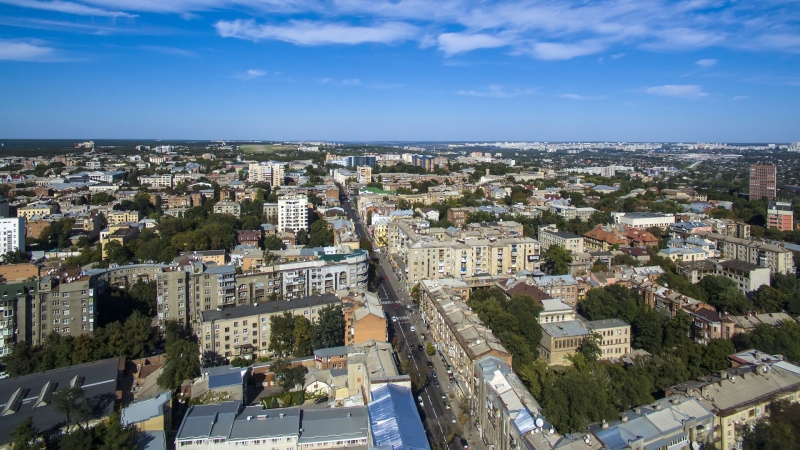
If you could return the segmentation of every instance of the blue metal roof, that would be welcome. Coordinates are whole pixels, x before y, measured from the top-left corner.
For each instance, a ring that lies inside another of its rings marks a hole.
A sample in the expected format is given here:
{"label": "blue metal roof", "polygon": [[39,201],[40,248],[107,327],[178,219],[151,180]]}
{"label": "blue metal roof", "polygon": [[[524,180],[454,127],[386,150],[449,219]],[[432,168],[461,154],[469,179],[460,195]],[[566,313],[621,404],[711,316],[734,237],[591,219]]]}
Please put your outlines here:
{"label": "blue metal roof", "polygon": [[213,389],[223,387],[238,385],[242,385],[242,376],[240,372],[226,373],[228,374],[215,375],[209,376],[208,383],[209,389]]}
{"label": "blue metal roof", "polygon": [[372,391],[373,400],[368,406],[370,424],[374,446],[390,446],[395,449],[430,449],[411,391],[406,387],[390,384],[383,384]]}

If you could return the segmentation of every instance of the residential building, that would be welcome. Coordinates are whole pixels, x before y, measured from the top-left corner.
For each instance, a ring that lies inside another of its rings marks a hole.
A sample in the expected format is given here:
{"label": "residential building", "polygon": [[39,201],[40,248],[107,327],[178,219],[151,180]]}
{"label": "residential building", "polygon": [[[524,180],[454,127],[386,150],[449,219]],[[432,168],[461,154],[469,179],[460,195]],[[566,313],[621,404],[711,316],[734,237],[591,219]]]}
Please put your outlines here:
{"label": "residential building", "polygon": [[628,240],[612,226],[597,225],[595,228],[584,234],[585,249],[588,251],[608,251],[612,249],[626,247],[628,244]]}
{"label": "residential building", "polygon": [[118,225],[111,225],[107,229],[102,231],[101,234],[100,241],[102,249],[102,255],[103,259],[108,259],[108,244],[111,242],[116,242],[123,246],[139,236],[141,230],[138,226]]}
{"label": "residential building", "polygon": [[[559,299],[543,299],[540,301],[542,308],[538,320],[540,324],[562,322],[572,321],[577,319],[577,315],[573,306],[571,306]],[[535,290],[539,288],[531,287]]]}
{"label": "residential building", "polygon": [[174,174],[160,174],[162,175],[142,176],[138,176],[138,181],[141,185],[145,185],[160,188],[172,188],[174,181]]}
{"label": "residential building", "polygon": [[53,269],[40,278],[35,293],[37,298],[31,303],[30,316],[25,323],[17,322],[20,326],[20,338],[33,345],[41,344],[48,335],[53,332],[66,336],[76,337],[82,334],[90,334],[94,331],[97,315],[97,299],[99,295],[99,291],[104,285],[97,275],[88,276],[79,271],[73,271]]}
{"label": "residential building", "polygon": [[206,266],[202,261],[196,260],[190,262],[183,266],[168,266],[154,276],[157,286],[157,310],[159,321],[176,320],[184,324],[200,320],[200,313],[203,311],[236,306],[235,268],[231,265],[221,266]]}
{"label": "residential building", "polygon": [[794,223],[792,203],[790,202],[770,201],[767,211],[768,220],[766,225],[771,228],[776,228],[782,231],[792,231],[794,228]]}
{"label": "residential building", "polygon": [[214,353],[217,358],[230,359],[239,356],[250,359],[271,354],[268,349],[271,330],[270,316],[287,312],[295,316],[302,316],[313,322],[318,319],[320,308],[331,305],[341,305],[341,300],[334,294],[324,294],[320,296],[311,296],[286,302],[268,302],[251,305],[234,306],[219,310],[209,309],[200,312],[198,330],[201,351],[206,355]]}
{"label": "residential building", "polygon": [[704,249],[691,245],[683,245],[685,246],[669,247],[659,250],[658,255],[663,258],[667,258],[677,263],[685,263],[705,260],[708,256],[708,254]]}
{"label": "residential building", "polygon": [[765,164],[755,164],[750,166],[750,190],[749,199],[756,200],[766,197],[770,201],[774,200],[777,194],[777,169],[775,165]]}
{"label": "residential building", "polygon": [[512,356],[472,309],[466,304],[466,300],[447,285],[434,280],[423,280],[420,284],[422,291],[420,306],[420,315],[429,326],[431,339],[435,346],[445,357],[451,366],[456,384],[456,393],[464,399],[471,398],[474,393],[472,374],[476,362],[487,356],[493,356],[511,366]]}
{"label": "residential building", "polygon": [[601,352],[600,359],[604,359],[619,358],[624,355],[629,354],[631,350],[631,329],[630,325],[618,318],[592,321],[585,322],[590,331],[597,334],[600,340],[599,343]]}
{"label": "residential building", "polygon": [[721,318],[722,326],[722,338],[729,339],[738,334],[747,332],[751,332],[759,325],[764,325],[772,327],[776,327],[785,322],[794,322],[797,320],[787,313],[753,313],[741,316],[733,316],[726,314]]}
{"label": "residential building", "polygon": [[636,449],[686,449],[697,448],[714,440],[714,432],[715,414],[701,402],[693,398],[676,397],[658,400],[652,404],[644,405],[622,413],[621,419],[610,423],[604,422],[589,427],[598,444],[609,450]]}
{"label": "residential building", "polygon": [[172,404],[172,395],[170,391],[163,392],[152,398],[134,402],[121,410],[121,421],[123,426],[132,426],[142,432],[151,432],[158,431],[163,432],[172,430],[172,417],[173,413]]}
{"label": "residential building", "polygon": [[721,258],[744,261],[762,267],[766,267],[770,269],[771,274],[795,274],[795,269],[792,251],[778,245],[765,243],[765,242],[722,235],[714,233],[700,232],[696,236],[715,242]]}
{"label": "residential building", "polygon": [[278,203],[264,203],[262,209],[265,220],[270,224],[277,225],[278,221]]}
{"label": "residential building", "polygon": [[117,225],[127,223],[135,222],[139,222],[142,218],[142,214],[138,211],[112,211],[107,214],[106,218],[109,225]]}
{"label": "residential building", "polygon": [[345,339],[345,345],[359,345],[371,341],[388,341],[387,318],[382,306],[379,296],[375,293],[364,290],[350,295],[342,296],[345,319],[347,329]]}
{"label": "residential building", "polygon": [[667,229],[670,225],[676,222],[674,214],[650,212],[611,212],[612,222],[623,224],[633,228],[646,229],[652,227],[657,227],[663,230]]}
{"label": "residential building", "polygon": [[0,255],[25,249],[25,220],[21,217],[11,218],[0,218]]}
{"label": "residential building", "polygon": [[358,183],[365,184],[369,184],[372,180],[372,167],[368,166],[360,166],[356,168],[358,176]]}
{"label": "residential building", "polygon": [[[17,216],[28,220],[32,219],[35,216],[43,217],[52,215],[60,212],[60,208],[58,204],[44,203],[35,203],[23,207],[17,208]],[[2,217],[8,217],[7,215]]]}
{"label": "residential building", "polygon": [[309,231],[309,219],[308,196],[300,194],[288,195],[279,197],[278,202],[278,222],[277,226],[278,232],[291,231],[296,233],[301,230]]}
{"label": "residential building", "polygon": [[250,163],[248,167],[248,181],[254,183],[267,183],[273,186],[282,186],[283,184],[285,168],[285,163],[275,162],[262,162],[258,163]]}
{"label": "residential building", "polygon": [[221,201],[214,204],[213,209],[213,214],[228,214],[238,218],[241,213],[241,204],[237,202],[231,201]]}
{"label": "residential building", "polygon": [[580,236],[571,233],[559,231],[554,223],[550,225],[540,226],[538,232],[538,239],[540,243],[540,250],[543,254],[552,245],[564,248],[573,253],[580,253],[584,252],[584,238]]}
{"label": "residential building", "polygon": [[697,261],[678,264],[677,272],[687,278],[691,283],[697,283],[705,277],[709,275],[714,275],[723,276],[736,282],[738,288],[741,292],[746,294],[756,290],[762,285],[770,286],[770,272],[769,268],[755,265],[744,261],[732,260],[725,260],[708,259]]}
{"label": "residential building", "polygon": [[714,414],[714,425],[703,427],[707,430],[714,430],[713,443],[722,450],[740,449],[741,436],[754,424],[768,415],[767,407],[773,401],[781,399],[793,402],[800,400],[800,367],[784,361],[768,358],[766,363],[761,360],[718,372],[666,389],[667,399],[688,397],[695,399]]}
{"label": "residential building", "polygon": [[34,278],[26,281],[6,282],[0,285],[0,357],[10,354],[14,344],[21,341],[31,342],[25,334],[31,331],[28,324],[31,319],[30,313],[33,306],[33,302],[37,300],[36,291],[38,283]]}
{"label": "residential building", "polygon": [[377,156],[346,156],[345,158],[346,166],[351,167],[367,166],[375,169],[377,162]]}
{"label": "residential building", "polygon": [[367,448],[370,438],[367,408],[362,406],[301,411],[300,407],[265,409],[261,406],[245,406],[238,402],[224,402],[219,404],[191,406],[184,417],[175,440],[176,447],[183,449],[215,449],[228,450],[245,446],[255,450],[297,450],[330,449],[348,447]]}
{"label": "residential building", "polygon": [[552,298],[561,300],[567,304],[573,306],[577,304],[578,298],[578,280],[570,275],[554,275],[550,276],[546,276],[532,277],[531,284],[543,291]]}
{"label": "residential building", "polygon": [[93,362],[63,367],[33,374],[0,380],[0,397],[5,401],[0,418],[0,449],[10,449],[14,439],[13,431],[24,421],[30,417],[32,427],[39,430],[49,430],[55,432],[66,431],[64,416],[53,400],[54,395],[72,387],[81,388],[82,400],[93,407],[87,409],[86,416],[80,421],[83,426],[92,427],[106,420],[113,413],[115,403],[122,400],[118,396],[122,386],[122,372],[120,368],[124,366],[124,358],[112,358]]}
{"label": "residential building", "polygon": [[260,249],[261,246],[260,242],[261,240],[261,230],[237,230],[236,241],[237,245],[250,245]]}
{"label": "residential building", "polygon": [[569,356],[574,354],[582,344],[584,339],[591,332],[584,322],[580,320],[573,320],[562,322],[541,324],[542,332],[542,338],[540,348],[540,355],[549,365],[570,365]]}

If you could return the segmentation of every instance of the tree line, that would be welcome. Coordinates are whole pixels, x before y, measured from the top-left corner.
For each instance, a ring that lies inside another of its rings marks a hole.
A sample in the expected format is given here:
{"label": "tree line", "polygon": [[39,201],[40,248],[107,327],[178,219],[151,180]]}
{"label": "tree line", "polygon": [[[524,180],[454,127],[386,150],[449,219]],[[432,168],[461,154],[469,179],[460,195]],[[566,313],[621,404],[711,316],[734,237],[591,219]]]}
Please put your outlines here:
{"label": "tree line", "polygon": [[268,349],[281,359],[291,357],[299,358],[311,356],[314,350],[334,347],[343,346],[346,326],[342,309],[340,305],[329,305],[319,309],[319,318],[313,323],[303,316],[295,316],[288,312],[270,317],[270,325],[271,331]]}

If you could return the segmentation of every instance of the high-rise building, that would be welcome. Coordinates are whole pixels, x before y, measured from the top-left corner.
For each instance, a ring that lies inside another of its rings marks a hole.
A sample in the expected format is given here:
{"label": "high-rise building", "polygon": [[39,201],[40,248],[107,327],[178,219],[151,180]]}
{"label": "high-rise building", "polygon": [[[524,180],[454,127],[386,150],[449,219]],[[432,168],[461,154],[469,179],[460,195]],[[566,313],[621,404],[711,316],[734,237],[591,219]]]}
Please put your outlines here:
{"label": "high-rise building", "polygon": [[777,175],[776,166],[765,164],[756,164],[750,166],[750,200],[756,200],[765,197],[769,200],[773,200],[776,196],[776,185]]}
{"label": "high-rise building", "polygon": [[377,156],[347,156],[345,159],[347,166],[349,167],[368,166],[375,169],[377,162]]}
{"label": "high-rise building", "polygon": [[284,166],[282,163],[272,162],[262,162],[260,163],[250,163],[248,167],[248,181],[255,183],[268,183],[272,186],[279,186],[283,185],[284,171]]}
{"label": "high-rise building", "polygon": [[16,251],[20,249],[25,250],[25,219],[21,217],[14,217],[12,218],[0,218],[0,255]]}
{"label": "high-rise building", "polygon": [[296,232],[300,230],[304,230],[308,231],[308,200],[307,196],[298,194],[279,197],[278,202],[278,231],[283,232],[289,230]]}
{"label": "high-rise building", "polygon": [[433,170],[433,165],[434,157],[429,155],[420,155],[416,154],[412,156],[412,164],[415,166],[422,167],[428,172]]}
{"label": "high-rise building", "polygon": [[768,207],[768,228],[776,228],[782,231],[793,231],[793,212],[792,203],[790,202],[771,201]]}

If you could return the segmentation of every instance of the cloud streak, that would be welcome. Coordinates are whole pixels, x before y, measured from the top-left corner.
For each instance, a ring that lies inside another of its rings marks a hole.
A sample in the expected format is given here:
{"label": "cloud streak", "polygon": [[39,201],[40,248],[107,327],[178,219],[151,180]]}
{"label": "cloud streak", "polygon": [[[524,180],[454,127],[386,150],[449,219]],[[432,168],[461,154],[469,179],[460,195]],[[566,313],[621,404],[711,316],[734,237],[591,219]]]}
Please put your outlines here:
{"label": "cloud streak", "polygon": [[660,86],[657,86],[646,88],[644,92],[652,95],[688,99],[697,99],[708,96],[708,93],[702,91],[702,88],[698,85],[664,85]]}
{"label": "cloud streak", "polygon": [[35,62],[39,62],[52,60],[55,54],[55,49],[32,42],[17,41],[0,39],[0,60]]}
{"label": "cloud streak", "polygon": [[331,44],[353,45],[371,43],[391,44],[408,40],[416,36],[418,30],[414,26],[399,22],[389,22],[371,26],[354,26],[342,23],[334,23],[303,21],[291,21],[282,25],[257,24],[254,20],[243,20],[239,19],[232,21],[219,21],[214,25],[220,37],[235,38],[255,41],[270,40],[278,40],[306,46],[315,46]]}
{"label": "cloud streak", "polygon": [[120,17],[133,18],[139,16],[120,11],[111,11],[89,6],[83,4],[58,0],[50,1],[26,0],[0,0],[0,3],[19,7],[77,15],[89,16],[110,17],[115,18]]}
{"label": "cloud streak", "polygon": [[247,81],[256,79],[267,75],[266,71],[258,69],[250,69],[245,72],[234,75],[234,78]]}
{"label": "cloud streak", "polygon": [[498,98],[512,98],[522,96],[538,94],[537,89],[519,89],[507,90],[501,86],[497,85],[491,85],[488,90],[484,91],[468,90],[460,90],[455,93],[464,96]]}

